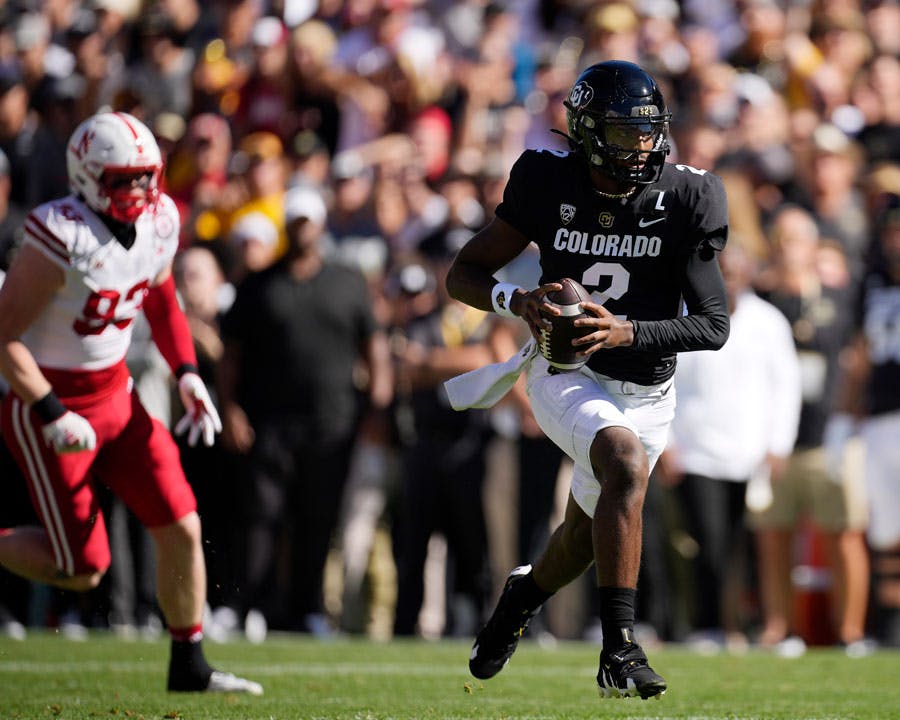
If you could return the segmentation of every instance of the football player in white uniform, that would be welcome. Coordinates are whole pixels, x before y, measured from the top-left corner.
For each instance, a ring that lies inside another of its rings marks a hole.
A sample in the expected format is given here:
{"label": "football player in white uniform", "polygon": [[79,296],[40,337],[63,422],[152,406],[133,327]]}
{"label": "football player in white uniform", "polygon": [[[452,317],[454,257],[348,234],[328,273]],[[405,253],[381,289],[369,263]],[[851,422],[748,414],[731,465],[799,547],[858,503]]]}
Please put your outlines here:
{"label": "football player in white uniform", "polygon": [[0,371],[11,387],[0,412],[2,436],[28,479],[30,496],[43,526],[0,529],[0,565],[27,578],[80,592],[96,587],[111,562],[107,533],[93,483],[107,484],[137,516],[153,536],[158,561],[157,595],[172,637],[167,689],[174,691],[231,691],[261,694],[260,684],[211,669],[200,646],[206,579],[196,501],[182,470],[177,447],[167,429],[148,415],[135,392],[124,360],[136,314],[143,308],[156,343],[174,372],[187,414],[176,427],[193,445],[200,438],[210,446],[221,427],[218,414],[196,369],[196,358],[187,322],[177,302],[171,269],[178,242],[179,218],[173,201],[157,189],[162,167],[161,153],[150,129],[126,113],[104,112],[87,119],[73,133],[67,149],[67,166],[72,195],[37,206],[26,218],[23,244],[0,291]]}

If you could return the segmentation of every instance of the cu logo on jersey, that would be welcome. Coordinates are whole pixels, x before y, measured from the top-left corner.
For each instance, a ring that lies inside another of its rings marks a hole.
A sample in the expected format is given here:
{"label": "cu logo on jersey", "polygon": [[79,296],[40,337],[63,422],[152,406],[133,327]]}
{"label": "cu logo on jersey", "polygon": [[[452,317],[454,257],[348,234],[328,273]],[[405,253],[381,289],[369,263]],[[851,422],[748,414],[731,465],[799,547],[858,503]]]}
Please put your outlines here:
{"label": "cu logo on jersey", "polygon": [[576,209],[573,205],[565,203],[560,205],[560,218],[564,225],[568,225],[575,217]]}
{"label": "cu logo on jersey", "polygon": [[608,228],[612,226],[615,218],[614,214],[607,212],[603,212],[599,214],[598,220],[600,225],[605,228]]}
{"label": "cu logo on jersey", "polygon": [[587,105],[591,100],[593,96],[593,88],[584,81],[578,83],[573,87],[569,97],[572,106],[577,109],[583,105]]}

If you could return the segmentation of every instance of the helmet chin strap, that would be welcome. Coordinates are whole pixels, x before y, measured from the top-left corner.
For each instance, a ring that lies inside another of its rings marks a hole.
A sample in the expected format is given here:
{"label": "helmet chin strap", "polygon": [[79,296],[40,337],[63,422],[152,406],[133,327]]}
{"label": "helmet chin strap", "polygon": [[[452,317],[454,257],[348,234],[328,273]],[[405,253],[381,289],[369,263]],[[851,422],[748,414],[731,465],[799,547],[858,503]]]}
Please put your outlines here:
{"label": "helmet chin strap", "polygon": [[570,135],[555,128],[551,128],[550,132],[561,136],[567,140],[569,144],[571,150],[575,150],[581,145],[578,141]]}

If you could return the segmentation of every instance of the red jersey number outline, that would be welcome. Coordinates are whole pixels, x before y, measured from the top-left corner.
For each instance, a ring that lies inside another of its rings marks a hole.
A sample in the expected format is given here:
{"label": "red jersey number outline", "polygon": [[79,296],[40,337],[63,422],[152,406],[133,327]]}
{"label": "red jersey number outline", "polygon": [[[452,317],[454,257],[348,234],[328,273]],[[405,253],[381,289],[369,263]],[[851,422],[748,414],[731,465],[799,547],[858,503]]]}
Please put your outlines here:
{"label": "red jersey number outline", "polygon": [[[111,323],[121,330],[132,324],[133,318],[116,319],[116,310],[122,297],[119,292],[112,290],[99,290],[91,293],[85,302],[82,312],[82,317],[77,319],[73,323],[73,330],[78,334],[84,336],[101,334]],[[124,297],[125,302],[132,301],[139,292],[142,296],[135,309],[140,309],[143,301],[143,296],[149,288],[149,281],[145,279],[138,283],[128,290]]]}

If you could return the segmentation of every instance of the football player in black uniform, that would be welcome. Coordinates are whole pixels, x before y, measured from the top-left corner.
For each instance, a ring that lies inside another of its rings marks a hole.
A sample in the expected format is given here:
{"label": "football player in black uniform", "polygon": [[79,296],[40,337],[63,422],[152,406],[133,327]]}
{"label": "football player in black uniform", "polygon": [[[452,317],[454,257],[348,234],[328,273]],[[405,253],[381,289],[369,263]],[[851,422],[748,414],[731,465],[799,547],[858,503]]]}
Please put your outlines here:
{"label": "football player in black uniform", "polygon": [[[730,332],[727,301],[715,251],[723,249],[727,235],[726,197],[722,183],[714,174],[688,166],[666,163],[670,115],[655,80],[635,64],[611,60],[591,66],[580,75],[566,99],[570,151],[526,150],[515,163],[494,219],[462,248],[446,278],[450,295],[479,308],[525,319],[536,338],[541,328],[551,329],[541,300],[564,277],[574,278],[591,291],[594,301],[581,305],[591,317],[575,322],[594,331],[574,343],[587,364],[579,370],[560,372],[535,351],[526,363],[528,392],[534,413],[544,432],[574,460],[575,470],[564,520],[533,567],[516,568],[510,575],[492,617],[477,636],[470,658],[470,672],[480,679],[492,678],[508,662],[525,627],[547,598],[595,564],[602,610],[603,644],[597,681],[602,696],[658,696],[666,690],[666,681],[653,671],[633,635],[635,593],[641,554],[642,508],[650,472],[663,448],[675,405],[673,378],[677,351],[721,348]],[[531,291],[495,280],[494,274],[532,243],[540,247],[541,286]]]}
{"label": "football player in black uniform", "polygon": [[[877,233],[869,268],[862,283],[856,308],[858,328],[840,385],[842,392],[838,413],[830,420],[826,445],[832,445],[831,456],[839,457],[844,444],[857,429],[857,422],[861,420],[859,429],[865,446],[865,481],[869,509],[868,543],[872,553],[874,624],[878,641],[888,647],[900,647],[900,448],[897,441],[900,436],[900,196],[893,194],[887,197],[876,222]],[[865,643],[857,648],[865,652]]]}

